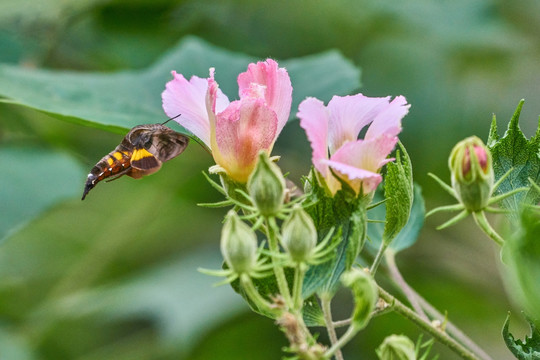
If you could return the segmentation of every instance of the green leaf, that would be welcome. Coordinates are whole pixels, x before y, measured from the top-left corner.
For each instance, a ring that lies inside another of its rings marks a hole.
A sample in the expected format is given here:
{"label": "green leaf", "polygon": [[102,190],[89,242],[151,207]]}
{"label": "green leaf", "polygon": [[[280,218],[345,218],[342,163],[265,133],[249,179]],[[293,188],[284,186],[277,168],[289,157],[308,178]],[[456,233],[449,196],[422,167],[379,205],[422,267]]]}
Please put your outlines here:
{"label": "green leaf", "polygon": [[[535,136],[528,140],[519,127],[519,117],[525,100],[521,100],[513,116],[503,137],[501,139],[497,132],[497,127],[495,115],[493,118],[487,145],[491,152],[493,159],[493,166],[496,180],[500,178],[510,170],[512,169],[511,173],[501,184],[497,189],[496,194],[502,194],[521,187],[530,187],[529,177],[538,184],[540,181],[540,122]],[[520,192],[500,202],[504,208],[517,212],[520,208],[520,204],[524,199],[526,203],[535,204],[540,200],[540,195],[535,189],[531,189],[527,192]]]}
{"label": "green leaf", "polygon": [[400,150],[403,154],[401,155],[399,149],[396,153],[396,161],[387,164],[387,172],[384,184],[386,212],[386,221],[383,234],[382,241],[388,246],[408,222],[414,198],[414,191],[413,187],[411,162],[407,152],[403,145],[399,143]]}
{"label": "green leaf", "polygon": [[[249,63],[258,60],[252,57],[218,48],[193,37],[186,37],[174,48],[151,66],[141,71],[124,71],[112,73],[91,73],[32,69],[4,64],[0,64],[0,95],[6,97],[3,101],[35,109],[60,119],[76,123],[121,133],[138,124],[155,123],[165,118],[161,105],[161,95],[167,82],[172,79],[171,70],[180,71],[187,78],[192,76],[207,77],[210,66],[216,68],[216,78],[224,92],[232,101],[237,95],[236,78],[240,72],[245,71]],[[293,107],[291,111],[291,118],[295,117],[298,103],[307,96],[316,96],[326,101],[334,95],[343,95],[348,94],[359,87],[359,70],[335,50],[320,54],[281,62],[280,66],[287,67],[293,83]]]}
{"label": "green leaf", "polygon": [[[388,246],[396,252],[401,251],[413,245],[416,241],[424,223],[425,211],[425,206],[420,185],[414,184],[414,198],[408,222]],[[368,225],[368,237],[370,241],[367,242],[367,248],[372,253],[376,253],[379,248],[383,237],[384,223],[370,223]],[[368,211],[368,219],[375,220],[384,221],[386,212],[384,203]],[[374,202],[383,200],[382,194],[379,190],[374,197]]]}
{"label": "green leaf", "polygon": [[0,206],[3,210],[0,219],[0,243],[21,228],[31,220],[56,203],[69,198],[80,195],[84,178],[84,171],[78,163],[68,155],[47,149],[31,148],[3,147],[0,151],[0,164],[4,165],[3,170],[0,174]]}
{"label": "green leaf", "polygon": [[517,359],[522,360],[536,360],[540,358],[540,331],[536,327],[532,321],[528,319],[531,331],[531,336],[526,336],[524,342],[520,339],[515,340],[513,335],[509,331],[509,324],[510,314],[508,314],[502,332],[505,343],[508,348]]}

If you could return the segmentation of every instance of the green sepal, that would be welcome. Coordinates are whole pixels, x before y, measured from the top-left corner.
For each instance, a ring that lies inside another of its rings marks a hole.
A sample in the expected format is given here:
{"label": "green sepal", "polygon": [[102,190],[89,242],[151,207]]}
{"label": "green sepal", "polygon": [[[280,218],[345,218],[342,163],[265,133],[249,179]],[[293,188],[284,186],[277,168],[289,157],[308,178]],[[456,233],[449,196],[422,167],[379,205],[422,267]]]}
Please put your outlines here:
{"label": "green sepal", "polygon": [[520,339],[515,339],[513,335],[509,331],[509,326],[510,312],[505,321],[502,331],[502,335],[506,345],[515,357],[520,360],[535,360],[540,359],[540,331],[530,319],[527,319],[529,323],[531,331],[531,336],[526,336],[524,342]]}
{"label": "green sepal", "polygon": [[[524,135],[519,126],[519,118],[525,100],[521,100],[518,105],[508,125],[506,132],[502,138],[498,135],[495,115],[493,117],[487,145],[491,152],[493,160],[493,167],[496,179],[500,178],[509,171],[512,170],[510,174],[498,187],[495,192],[495,195],[503,194],[522,187],[530,187],[529,177],[536,183],[540,182],[540,121],[535,135],[529,141]],[[528,204],[536,204],[540,199],[540,193],[536,190],[532,188],[527,192],[521,192],[514,195],[501,201],[501,207],[515,212],[519,210],[520,204],[523,200]]]}
{"label": "green sepal", "polygon": [[341,235],[341,243],[336,247],[335,254],[329,261],[310,267],[305,276],[303,287],[303,297],[305,298],[316,292],[322,291],[333,293],[339,284],[339,280],[343,272],[350,269],[365,242],[367,225],[366,208],[372,197],[352,198],[349,193],[340,190],[333,196],[329,195],[326,189],[318,183],[316,176],[313,170],[309,179],[311,192],[307,197],[306,201],[314,204],[306,209],[313,220],[318,233],[318,242],[322,241],[333,227],[337,229],[336,233]]}
{"label": "green sepal", "polygon": [[399,142],[399,149],[396,153],[396,161],[387,164],[387,173],[385,178],[384,189],[386,203],[386,223],[384,228],[382,240],[387,247],[408,222],[414,198],[414,191],[412,175],[412,168],[409,156],[401,142]]}

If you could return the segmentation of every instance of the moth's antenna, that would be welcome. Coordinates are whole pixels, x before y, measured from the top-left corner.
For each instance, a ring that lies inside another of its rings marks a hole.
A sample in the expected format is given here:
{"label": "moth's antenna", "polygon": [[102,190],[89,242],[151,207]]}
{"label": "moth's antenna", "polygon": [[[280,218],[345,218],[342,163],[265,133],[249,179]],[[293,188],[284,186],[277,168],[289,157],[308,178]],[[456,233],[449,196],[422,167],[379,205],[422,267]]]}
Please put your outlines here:
{"label": "moth's antenna", "polygon": [[170,118],[166,121],[163,123],[161,124],[164,125],[170,121],[175,119],[179,117],[180,116],[182,115],[180,114],[179,114],[175,116],[171,118]]}

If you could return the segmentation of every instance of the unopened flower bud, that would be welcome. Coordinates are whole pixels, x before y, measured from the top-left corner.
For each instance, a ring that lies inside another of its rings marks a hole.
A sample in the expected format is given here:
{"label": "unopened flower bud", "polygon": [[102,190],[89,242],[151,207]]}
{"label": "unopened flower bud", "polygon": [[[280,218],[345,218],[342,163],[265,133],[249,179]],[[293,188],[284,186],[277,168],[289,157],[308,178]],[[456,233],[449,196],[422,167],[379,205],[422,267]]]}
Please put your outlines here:
{"label": "unopened flower bud", "polygon": [[286,188],[285,181],[280,169],[274,162],[270,160],[265,151],[260,152],[257,164],[253,172],[248,179],[247,187],[249,195],[251,196],[255,205],[263,216],[272,216],[277,214],[280,210],[284,201]]}
{"label": "unopened flower bud", "polygon": [[356,329],[361,329],[365,327],[369,321],[372,313],[375,308],[378,297],[378,289],[376,284],[372,277],[368,272],[355,268],[354,268],[342,275],[341,280],[346,287],[350,288],[353,294],[355,304],[352,316],[352,324],[358,328]]}
{"label": "unopened flower bud", "polygon": [[233,270],[236,274],[249,273],[255,267],[257,259],[257,240],[255,232],[249,226],[243,222],[233,210],[230,210],[222,230],[221,241],[221,251],[225,261],[229,268]]}
{"label": "unopened flower bud", "polygon": [[415,344],[406,336],[402,335],[391,335],[386,337],[383,342],[376,350],[377,355],[380,360],[416,360]]}
{"label": "unopened flower bud", "polygon": [[293,210],[289,218],[284,222],[281,241],[283,246],[293,261],[298,263],[303,262],[307,262],[312,254],[317,242],[317,232],[312,219],[300,205],[296,205]]}
{"label": "unopened flower bud", "polygon": [[451,171],[452,185],[459,199],[466,209],[472,211],[479,211],[486,207],[492,194],[494,179],[491,154],[481,139],[475,136],[466,139],[456,144],[451,153],[449,160],[449,166]]}

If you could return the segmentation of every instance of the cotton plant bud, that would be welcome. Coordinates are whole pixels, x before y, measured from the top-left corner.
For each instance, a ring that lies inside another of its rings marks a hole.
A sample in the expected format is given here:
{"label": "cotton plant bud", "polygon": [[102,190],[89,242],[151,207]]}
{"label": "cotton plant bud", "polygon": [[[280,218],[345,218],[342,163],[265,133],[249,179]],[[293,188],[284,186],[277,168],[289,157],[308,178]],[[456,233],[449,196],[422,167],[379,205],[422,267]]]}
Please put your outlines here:
{"label": "cotton plant bud", "polygon": [[492,194],[494,179],[491,154],[481,139],[475,136],[466,139],[456,144],[451,153],[449,160],[449,165],[451,173],[452,185],[460,201],[466,209],[473,212],[480,211],[486,207]]}
{"label": "cotton plant bud", "polygon": [[378,289],[376,284],[371,275],[366,271],[356,268],[352,268],[351,270],[343,274],[341,278],[342,283],[352,291],[355,304],[352,316],[352,325],[356,326],[357,329],[362,329],[367,325],[375,308],[378,298]]}
{"label": "cotton plant bud", "polygon": [[416,360],[415,345],[407,336],[401,335],[390,335],[384,339],[383,343],[376,349],[376,353],[379,359],[380,360]]}
{"label": "cotton plant bud", "polygon": [[243,222],[232,209],[228,214],[222,230],[221,241],[221,251],[225,261],[229,268],[233,270],[237,274],[250,273],[255,267],[257,260],[257,240],[255,232],[248,225]]}
{"label": "cotton plant bud", "polygon": [[274,162],[270,160],[265,151],[260,152],[257,164],[253,172],[249,177],[247,185],[248,192],[262,216],[273,216],[279,213],[284,201],[286,187],[285,180],[279,168]]}
{"label": "cotton plant bud", "polygon": [[284,222],[283,227],[281,241],[282,245],[293,261],[297,263],[307,262],[311,256],[317,243],[317,232],[312,219],[300,205],[295,205],[291,214]]}

